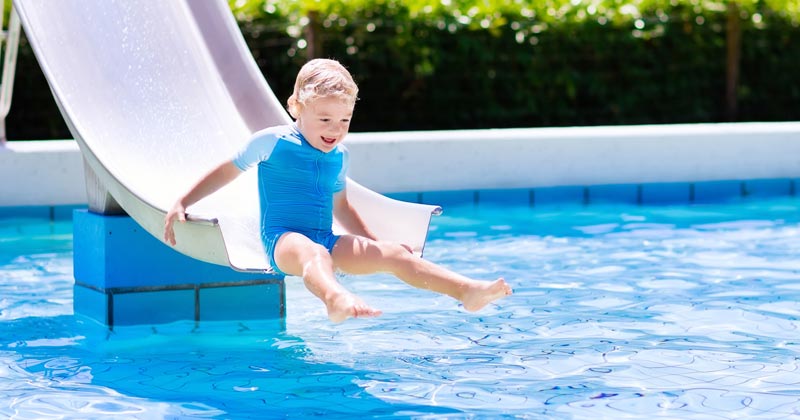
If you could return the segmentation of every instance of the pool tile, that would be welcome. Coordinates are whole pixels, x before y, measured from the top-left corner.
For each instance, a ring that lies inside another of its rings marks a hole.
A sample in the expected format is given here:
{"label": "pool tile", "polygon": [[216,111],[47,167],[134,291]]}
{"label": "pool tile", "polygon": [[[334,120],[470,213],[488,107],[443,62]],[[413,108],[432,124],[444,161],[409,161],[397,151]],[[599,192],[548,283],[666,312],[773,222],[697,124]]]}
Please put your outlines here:
{"label": "pool tile", "polygon": [[459,206],[472,204],[476,204],[476,191],[472,190],[457,190],[453,191],[441,191],[421,192],[421,202],[427,204],[443,206]]}
{"label": "pool tile", "polygon": [[279,318],[285,315],[285,297],[283,284],[277,282],[272,284],[265,284],[241,286],[215,287],[204,287],[199,289],[200,296],[199,301],[200,321],[207,321],[232,320],[239,319],[243,320]]}
{"label": "pool tile", "polygon": [[65,205],[61,206],[57,206],[53,207],[53,216],[54,220],[58,221],[67,220],[72,220],[74,212],[77,210],[87,209],[87,205]]}
{"label": "pool tile", "polygon": [[415,192],[403,192],[399,193],[391,193],[385,194],[385,196],[393,199],[406,202],[417,203],[421,203],[421,193]]}
{"label": "pool tile", "polygon": [[793,191],[793,182],[789,179],[765,179],[763,180],[748,180],[744,182],[744,192],[745,196],[754,197],[774,197],[791,195]]}
{"label": "pool tile", "polygon": [[582,186],[564,186],[560,187],[550,187],[536,188],[534,191],[533,206],[545,206],[562,204],[581,205],[585,203],[586,195],[586,188]]}
{"label": "pool tile", "polygon": [[728,200],[739,198],[742,196],[742,190],[743,186],[742,181],[736,180],[725,180],[723,181],[706,181],[693,183],[693,202],[698,203],[717,203]]}
{"label": "pool tile", "polygon": [[5,207],[0,207],[0,218],[31,218],[51,220],[52,207],[48,206],[7,206]]}
{"label": "pool tile", "polygon": [[691,194],[691,184],[682,182],[680,183],[658,183],[642,184],[641,203],[644,204],[686,204],[690,202]]}
{"label": "pool tile", "polygon": [[596,185],[588,187],[588,204],[603,203],[618,203],[635,204],[640,202],[640,190],[638,185],[634,184],[611,184],[607,185]]}
{"label": "pool tile", "polygon": [[121,293],[113,295],[113,325],[159,324],[183,320],[195,320],[195,289],[186,289],[184,290],[168,290],[148,292]]}
{"label": "pool tile", "polygon": [[492,204],[499,205],[529,206],[531,202],[531,190],[526,188],[527,189],[503,189],[481,190],[478,191],[478,205],[490,205]]}

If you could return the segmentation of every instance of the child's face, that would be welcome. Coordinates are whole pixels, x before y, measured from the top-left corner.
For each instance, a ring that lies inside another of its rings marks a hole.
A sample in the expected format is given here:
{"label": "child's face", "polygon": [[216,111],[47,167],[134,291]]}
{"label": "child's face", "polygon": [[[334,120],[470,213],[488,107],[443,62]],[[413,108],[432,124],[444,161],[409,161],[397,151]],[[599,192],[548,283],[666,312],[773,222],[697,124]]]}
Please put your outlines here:
{"label": "child's face", "polygon": [[302,109],[297,119],[298,127],[308,142],[315,148],[323,152],[328,153],[341,143],[348,132],[354,106],[337,97],[321,97],[306,104]]}

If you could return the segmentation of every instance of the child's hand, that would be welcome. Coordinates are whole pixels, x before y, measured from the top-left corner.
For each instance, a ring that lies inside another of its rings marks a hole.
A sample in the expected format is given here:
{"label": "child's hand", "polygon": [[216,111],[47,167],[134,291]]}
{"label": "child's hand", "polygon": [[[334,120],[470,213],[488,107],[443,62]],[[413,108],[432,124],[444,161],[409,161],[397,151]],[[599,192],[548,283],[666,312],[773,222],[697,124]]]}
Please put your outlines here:
{"label": "child's hand", "polygon": [[176,202],[172,209],[166,214],[165,219],[164,236],[164,240],[172,246],[176,245],[176,241],[173,226],[175,219],[181,222],[186,222],[185,208],[180,202]]}

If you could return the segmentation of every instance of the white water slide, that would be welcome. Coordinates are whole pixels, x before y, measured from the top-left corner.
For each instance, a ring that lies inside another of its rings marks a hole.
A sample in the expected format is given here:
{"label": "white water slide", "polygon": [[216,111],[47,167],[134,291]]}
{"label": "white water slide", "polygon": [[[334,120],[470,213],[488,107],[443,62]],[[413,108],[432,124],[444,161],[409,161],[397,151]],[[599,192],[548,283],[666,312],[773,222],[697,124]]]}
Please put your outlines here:
{"label": "white water slide", "polygon": [[[90,209],[103,214],[127,213],[146,230],[162,241],[163,217],[176,198],[212,167],[233,156],[253,132],[265,127],[286,123],[291,120],[257,68],[225,0],[13,0],[24,29],[64,117],[84,156]],[[194,258],[244,271],[270,272],[259,236],[259,208],[255,170],[189,208],[190,222],[176,226],[177,250]],[[348,195],[374,233],[380,238],[409,244],[421,255],[432,214],[438,211],[438,207],[391,200],[348,179]]]}

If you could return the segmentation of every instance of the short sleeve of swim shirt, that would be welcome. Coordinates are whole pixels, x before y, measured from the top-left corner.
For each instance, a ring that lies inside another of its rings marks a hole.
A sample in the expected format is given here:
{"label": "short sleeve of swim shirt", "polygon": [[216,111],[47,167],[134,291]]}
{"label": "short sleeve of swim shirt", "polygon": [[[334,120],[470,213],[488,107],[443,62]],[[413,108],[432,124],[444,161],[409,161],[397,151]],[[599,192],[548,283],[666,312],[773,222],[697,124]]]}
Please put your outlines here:
{"label": "short sleeve of swim shirt", "polygon": [[246,170],[269,158],[281,136],[274,128],[268,128],[254,133],[249,142],[237,154],[232,160],[235,166],[242,171]]}

